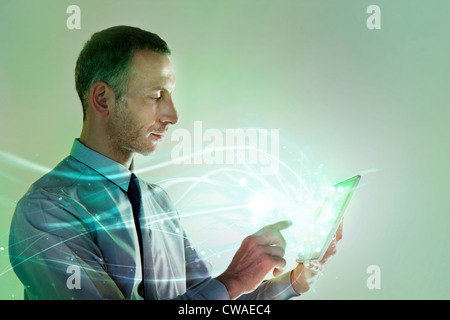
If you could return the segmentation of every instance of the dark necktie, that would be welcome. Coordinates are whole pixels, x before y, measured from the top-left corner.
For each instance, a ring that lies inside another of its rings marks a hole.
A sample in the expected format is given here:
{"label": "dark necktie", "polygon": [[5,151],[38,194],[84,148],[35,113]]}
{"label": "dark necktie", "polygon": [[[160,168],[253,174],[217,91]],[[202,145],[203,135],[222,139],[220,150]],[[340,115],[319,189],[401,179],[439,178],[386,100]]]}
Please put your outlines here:
{"label": "dark necktie", "polygon": [[128,196],[132,205],[134,221],[139,242],[140,256],[141,260],[142,280],[141,284],[138,287],[138,291],[145,299],[144,282],[144,254],[142,237],[142,233],[140,225],[141,207],[142,201],[142,197],[139,186],[138,179],[134,173],[132,173],[128,189]]}

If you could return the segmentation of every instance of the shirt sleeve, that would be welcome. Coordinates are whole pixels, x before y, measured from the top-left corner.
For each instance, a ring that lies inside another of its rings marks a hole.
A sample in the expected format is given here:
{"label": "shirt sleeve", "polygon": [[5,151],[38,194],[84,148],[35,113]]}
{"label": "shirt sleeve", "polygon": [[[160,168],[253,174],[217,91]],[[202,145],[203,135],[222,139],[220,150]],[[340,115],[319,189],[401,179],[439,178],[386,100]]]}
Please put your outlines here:
{"label": "shirt sleeve", "polygon": [[[195,299],[218,300],[230,300],[226,287],[219,281],[215,279],[211,279],[209,271],[204,261],[199,258],[194,247],[190,243],[185,234],[185,246],[187,285],[188,291],[183,295],[176,298],[179,299]],[[240,296],[238,300],[286,300],[298,296],[291,284],[290,275],[290,271],[278,277],[263,282],[252,292]]]}
{"label": "shirt sleeve", "polygon": [[203,281],[196,286],[189,289],[184,294],[177,297],[173,300],[230,300],[226,287],[219,281],[215,279],[208,278]]}
{"label": "shirt sleeve", "polygon": [[291,298],[299,296],[292,287],[290,277],[290,272],[286,273],[273,279],[263,281],[253,292],[242,295],[237,299],[241,300],[287,300]]}
{"label": "shirt sleeve", "polygon": [[185,245],[186,275],[186,286],[187,290],[184,294],[177,297],[176,300],[229,300],[228,292],[225,286],[220,281],[211,278],[210,273],[206,264],[203,260],[199,258],[195,248],[190,243],[186,235],[184,233]]}
{"label": "shirt sleeve", "polygon": [[12,221],[9,241],[10,249],[10,262],[16,274],[23,284],[25,289],[25,299],[86,299],[123,299],[124,295],[106,272],[101,252],[92,239],[87,225],[68,210],[62,201],[62,197],[51,195],[33,194],[23,198],[19,201]]}

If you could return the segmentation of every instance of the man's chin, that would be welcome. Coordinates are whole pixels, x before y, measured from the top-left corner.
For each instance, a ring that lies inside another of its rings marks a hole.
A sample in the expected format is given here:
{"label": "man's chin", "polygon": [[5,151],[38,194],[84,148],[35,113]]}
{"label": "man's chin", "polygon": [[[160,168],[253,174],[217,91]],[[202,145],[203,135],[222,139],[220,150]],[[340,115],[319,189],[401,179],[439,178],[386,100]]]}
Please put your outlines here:
{"label": "man's chin", "polygon": [[135,153],[137,156],[144,157],[148,156],[152,154],[157,150],[155,149],[151,151],[136,151]]}
{"label": "man's chin", "polygon": [[136,149],[138,148],[134,148],[122,147],[129,151],[133,152],[136,156],[145,157],[150,155],[157,151],[157,145],[155,145],[150,148],[145,148],[147,149],[142,148]]}

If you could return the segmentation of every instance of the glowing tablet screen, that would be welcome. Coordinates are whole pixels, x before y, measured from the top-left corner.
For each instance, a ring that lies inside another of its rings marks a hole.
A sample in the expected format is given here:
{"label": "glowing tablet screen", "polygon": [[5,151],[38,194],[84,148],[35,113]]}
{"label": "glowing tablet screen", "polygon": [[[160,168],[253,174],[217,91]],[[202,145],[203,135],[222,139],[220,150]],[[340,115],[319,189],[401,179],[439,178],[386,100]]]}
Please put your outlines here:
{"label": "glowing tablet screen", "polygon": [[307,233],[303,235],[305,240],[299,250],[297,261],[302,262],[308,260],[321,260],[333,238],[338,228],[343,216],[344,212],[355,189],[360,180],[361,176],[356,174],[356,176],[336,184],[330,187],[324,200],[323,205],[318,208],[314,215],[312,223],[308,229],[303,231]]}

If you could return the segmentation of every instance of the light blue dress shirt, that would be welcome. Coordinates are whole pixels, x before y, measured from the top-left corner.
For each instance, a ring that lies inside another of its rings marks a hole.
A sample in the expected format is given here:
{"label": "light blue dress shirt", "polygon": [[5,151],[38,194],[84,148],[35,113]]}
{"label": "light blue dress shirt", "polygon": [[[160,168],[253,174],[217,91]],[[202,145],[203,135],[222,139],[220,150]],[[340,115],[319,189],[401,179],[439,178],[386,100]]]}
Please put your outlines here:
{"label": "light blue dress shirt", "polygon": [[[143,299],[138,288],[142,281],[141,259],[131,204],[127,194],[131,171],[120,164],[84,146],[79,140],[75,139],[70,155],[62,161],[51,171],[35,182],[17,205],[11,225],[9,249],[11,265],[24,286],[25,299]],[[179,216],[166,192],[158,186],[139,179],[139,185],[142,192],[142,207],[141,230],[143,239],[145,299],[230,299],[225,286],[216,279],[212,279],[207,267],[190,244],[181,225]],[[290,284],[289,273],[275,279],[263,282],[254,292],[243,295],[240,299],[287,299],[297,295]]]}

